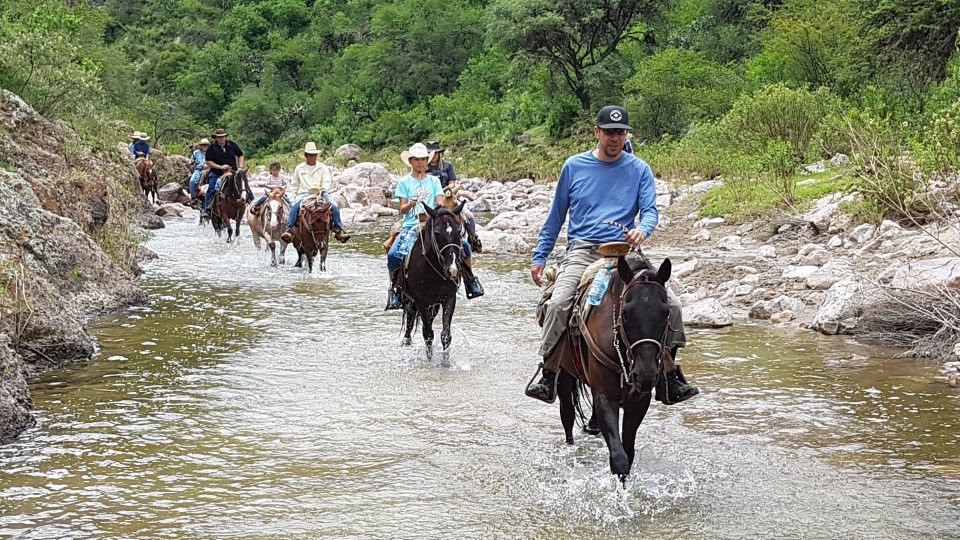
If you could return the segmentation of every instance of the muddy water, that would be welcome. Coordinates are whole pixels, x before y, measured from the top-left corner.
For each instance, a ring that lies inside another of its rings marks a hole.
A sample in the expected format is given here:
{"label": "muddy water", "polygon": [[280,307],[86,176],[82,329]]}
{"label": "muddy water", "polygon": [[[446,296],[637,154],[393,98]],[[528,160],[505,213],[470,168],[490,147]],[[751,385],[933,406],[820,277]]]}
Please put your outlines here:
{"label": "muddy water", "polygon": [[669,408],[655,405],[641,429],[640,461],[626,489],[618,488],[608,473],[605,447],[599,439],[581,437],[575,447],[564,446],[556,408],[524,398],[521,390],[531,373],[539,335],[530,315],[537,295],[522,261],[485,258],[479,265],[488,296],[458,304],[450,369],[425,360],[422,347],[399,348],[399,314],[383,312],[385,272],[374,235],[332,250],[327,273],[310,275],[291,268],[271,269],[246,236],[238,247],[222,245],[191,222],[176,220],[147,244],[162,256],[146,270],[145,284],[152,294],[149,305],[104,318],[94,325],[102,349],[95,361],[50,374],[31,383],[40,425],[0,451],[0,535],[21,538],[592,538],[655,537],[714,538],[780,537],[937,538],[960,536],[960,393],[931,382],[935,367],[808,332],[784,332],[749,326],[720,331],[694,331],[683,364],[705,393],[689,403]]}

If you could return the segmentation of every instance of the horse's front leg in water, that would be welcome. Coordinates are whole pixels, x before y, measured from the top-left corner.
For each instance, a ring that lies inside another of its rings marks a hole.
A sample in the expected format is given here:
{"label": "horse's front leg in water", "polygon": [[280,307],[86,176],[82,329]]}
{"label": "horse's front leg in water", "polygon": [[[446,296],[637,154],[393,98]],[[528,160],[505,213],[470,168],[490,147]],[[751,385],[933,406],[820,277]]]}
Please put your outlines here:
{"label": "horse's front leg in water", "polygon": [[624,409],[624,417],[622,429],[622,437],[624,450],[628,458],[629,464],[628,473],[633,467],[635,456],[635,445],[637,432],[648,410],[650,402],[650,393],[646,395],[629,400]]}
{"label": "horse's front leg in water", "polygon": [[441,335],[442,353],[443,360],[446,365],[449,358],[450,352],[450,348],[452,341],[452,320],[456,304],[456,294],[454,294],[443,304],[442,327]]}
{"label": "horse's front leg in water", "polygon": [[616,403],[612,403],[609,397],[604,393],[595,394],[595,400],[601,431],[608,447],[611,472],[624,481],[629,473],[630,465],[629,459],[623,448],[620,436],[619,407]]}
{"label": "horse's front leg in water", "polygon": [[432,359],[432,348],[434,336],[434,332],[432,326],[437,313],[437,306],[430,306],[421,312],[422,320],[422,332],[425,344],[427,358],[428,360]]}

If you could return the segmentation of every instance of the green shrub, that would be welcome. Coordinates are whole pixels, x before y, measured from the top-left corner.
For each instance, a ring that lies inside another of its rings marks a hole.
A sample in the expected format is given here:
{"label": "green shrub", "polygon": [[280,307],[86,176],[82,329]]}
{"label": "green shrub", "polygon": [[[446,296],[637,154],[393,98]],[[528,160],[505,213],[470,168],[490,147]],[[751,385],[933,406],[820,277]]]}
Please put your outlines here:
{"label": "green shrub", "polygon": [[762,88],[751,95],[742,96],[734,105],[732,109],[721,121],[722,131],[728,139],[730,146],[740,148],[755,155],[763,154],[770,140],[779,140],[787,143],[796,159],[801,160],[806,156],[812,139],[817,132],[824,117],[841,109],[841,101],[827,89],[822,87],[813,92],[805,88],[792,89],[782,84],[774,84]]}

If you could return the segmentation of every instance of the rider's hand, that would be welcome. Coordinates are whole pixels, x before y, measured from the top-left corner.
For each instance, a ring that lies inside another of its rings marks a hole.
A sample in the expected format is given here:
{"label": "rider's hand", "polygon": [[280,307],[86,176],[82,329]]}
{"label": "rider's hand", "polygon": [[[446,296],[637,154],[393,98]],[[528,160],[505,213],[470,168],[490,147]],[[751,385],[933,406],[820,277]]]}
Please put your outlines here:
{"label": "rider's hand", "polygon": [[631,246],[635,248],[639,248],[645,240],[646,237],[644,233],[638,229],[632,229],[627,232],[626,236],[626,240]]}
{"label": "rider's hand", "polygon": [[531,266],[531,276],[533,281],[538,287],[542,286],[543,282],[542,278],[545,267],[545,265],[541,264],[535,264]]}

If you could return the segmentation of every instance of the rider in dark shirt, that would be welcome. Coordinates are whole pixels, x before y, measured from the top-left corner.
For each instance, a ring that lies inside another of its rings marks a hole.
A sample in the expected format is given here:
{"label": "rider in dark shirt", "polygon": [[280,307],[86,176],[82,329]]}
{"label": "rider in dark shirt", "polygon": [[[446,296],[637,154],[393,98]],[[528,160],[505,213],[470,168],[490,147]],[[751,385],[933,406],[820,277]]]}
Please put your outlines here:
{"label": "rider in dark shirt", "polygon": [[[214,194],[219,188],[220,178],[226,173],[243,169],[245,160],[243,152],[235,142],[227,139],[227,132],[223,129],[217,129],[214,134],[215,142],[209,146],[205,155],[210,172],[208,174],[208,186],[204,203],[204,212],[209,214],[209,206],[212,201]],[[252,200],[252,194],[248,194],[248,202]]]}
{"label": "rider in dark shirt", "polygon": [[[437,141],[429,141],[426,145],[428,151],[432,152],[433,156],[428,164],[427,173],[440,179],[441,188],[445,190],[458,184],[458,179],[452,163],[443,159],[442,155],[445,150]],[[482,246],[476,232],[476,221],[472,213],[468,210],[464,209],[461,214],[464,221],[469,243],[475,252],[482,253]]]}

